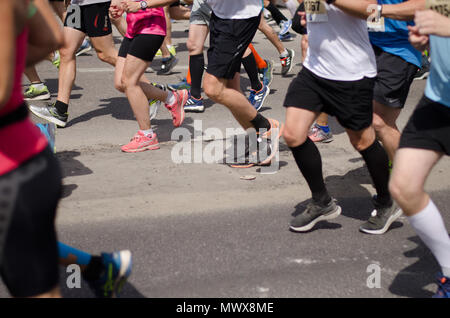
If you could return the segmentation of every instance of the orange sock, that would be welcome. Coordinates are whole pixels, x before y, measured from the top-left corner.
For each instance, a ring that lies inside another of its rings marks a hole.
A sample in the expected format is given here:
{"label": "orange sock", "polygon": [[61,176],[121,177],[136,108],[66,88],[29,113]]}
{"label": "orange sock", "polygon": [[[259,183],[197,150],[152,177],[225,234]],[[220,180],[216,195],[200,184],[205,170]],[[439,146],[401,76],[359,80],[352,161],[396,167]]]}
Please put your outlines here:
{"label": "orange sock", "polygon": [[190,85],[191,85],[191,75],[190,71],[189,62],[188,63],[188,70],[186,78],[187,83]]}
{"label": "orange sock", "polygon": [[267,63],[261,57],[257,52],[253,46],[254,45],[250,44],[249,47],[251,50],[255,58],[257,65],[258,69],[265,68],[267,67]]}

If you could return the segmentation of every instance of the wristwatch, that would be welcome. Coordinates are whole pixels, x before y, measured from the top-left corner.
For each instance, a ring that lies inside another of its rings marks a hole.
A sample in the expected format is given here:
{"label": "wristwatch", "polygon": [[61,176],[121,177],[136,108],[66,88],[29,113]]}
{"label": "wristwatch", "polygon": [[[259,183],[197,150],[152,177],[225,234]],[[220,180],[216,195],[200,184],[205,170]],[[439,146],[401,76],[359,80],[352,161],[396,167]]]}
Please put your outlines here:
{"label": "wristwatch", "polygon": [[141,10],[146,10],[148,6],[148,3],[145,1],[141,1],[140,4]]}
{"label": "wristwatch", "polygon": [[382,15],[382,10],[383,6],[381,5],[377,5],[377,21],[381,19]]}

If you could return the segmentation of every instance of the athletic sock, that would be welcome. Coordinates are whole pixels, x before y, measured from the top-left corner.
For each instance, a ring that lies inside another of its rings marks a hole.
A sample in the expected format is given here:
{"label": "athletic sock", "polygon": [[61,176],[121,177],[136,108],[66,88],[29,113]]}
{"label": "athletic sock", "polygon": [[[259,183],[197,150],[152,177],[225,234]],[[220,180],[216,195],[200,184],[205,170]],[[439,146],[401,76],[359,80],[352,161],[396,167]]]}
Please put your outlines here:
{"label": "athletic sock", "polygon": [[42,89],[40,90],[44,89],[45,86],[44,83],[40,82],[35,82],[37,83],[31,83],[31,87],[32,86],[37,89]]}
{"label": "athletic sock", "polygon": [[386,152],[376,139],[373,144],[366,149],[360,152],[366,164],[377,192],[377,203],[383,207],[387,207],[392,204],[392,200],[388,189],[389,175],[389,159]]}
{"label": "athletic sock", "polygon": [[308,137],[302,145],[292,148],[290,148],[297,164],[311,191],[313,200],[321,205],[326,205],[332,200],[327,190],[323,179],[322,166],[322,162],[320,152],[314,143]]}
{"label": "athletic sock", "polygon": [[147,137],[151,137],[153,135],[153,131],[151,127],[150,129],[146,130],[141,130],[139,131]]}
{"label": "athletic sock", "polygon": [[288,53],[287,49],[285,49],[284,52],[283,51],[280,55],[280,59],[285,58],[289,55],[289,51]]}
{"label": "athletic sock", "polygon": [[444,276],[450,277],[450,239],[441,215],[432,200],[430,198],[428,205],[421,211],[419,213],[408,218],[411,225],[428,248],[430,249],[440,265]]}
{"label": "athletic sock", "polygon": [[298,1],[294,0],[288,0],[285,4],[288,10],[290,11],[292,18],[294,18],[296,14],[299,5]]}
{"label": "athletic sock", "polygon": [[189,61],[189,68],[191,72],[191,95],[197,99],[201,99],[201,86],[202,78],[204,71],[205,62],[203,53],[196,55],[190,56]]}
{"label": "athletic sock", "polygon": [[248,57],[242,58],[242,63],[249,77],[251,84],[251,88],[256,91],[260,91],[263,87],[263,86],[260,80],[256,63],[253,53],[252,53],[247,56]]}
{"label": "athletic sock", "polygon": [[258,53],[252,44],[250,44],[249,47],[253,54],[256,62],[257,64],[258,69],[263,69],[268,67],[267,63]]}
{"label": "athletic sock", "polygon": [[251,122],[257,132],[258,132],[263,129],[266,131],[268,131],[271,129],[271,125],[268,119],[258,113],[256,116]]}
{"label": "athletic sock", "polygon": [[85,279],[89,281],[94,281],[99,279],[103,272],[105,268],[104,263],[103,265],[102,257],[98,256],[92,256],[91,260],[82,274]]}
{"label": "athletic sock", "polygon": [[270,12],[277,25],[279,25],[281,21],[286,21],[288,20],[281,12],[276,6],[271,3],[268,3],[270,4],[266,7]]}
{"label": "athletic sock", "polygon": [[168,91],[167,100],[166,98],[165,104],[167,105],[171,105],[175,103],[176,99],[173,93],[174,92]]}
{"label": "athletic sock", "polygon": [[68,104],[62,102],[57,100],[55,104],[55,108],[56,108],[59,114],[63,114],[67,113],[68,109]]}
{"label": "athletic sock", "polygon": [[317,124],[318,127],[326,133],[329,133],[330,131],[330,129],[328,125],[324,126],[319,125]]}

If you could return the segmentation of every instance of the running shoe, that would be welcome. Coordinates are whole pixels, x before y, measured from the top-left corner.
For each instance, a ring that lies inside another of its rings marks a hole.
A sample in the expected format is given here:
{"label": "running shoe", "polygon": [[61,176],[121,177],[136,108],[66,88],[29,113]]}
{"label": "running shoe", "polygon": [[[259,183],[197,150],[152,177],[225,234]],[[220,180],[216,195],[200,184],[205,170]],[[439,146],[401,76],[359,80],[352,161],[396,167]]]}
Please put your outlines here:
{"label": "running shoe", "polygon": [[47,86],[42,84],[42,87],[40,88],[37,87],[41,85],[37,85],[31,84],[25,92],[24,95],[24,99],[28,101],[44,100],[48,100],[51,96]]}
{"label": "running shoe", "polygon": [[263,87],[257,92],[256,90],[250,89],[250,95],[248,99],[249,101],[256,110],[259,111],[263,105],[264,102],[266,98],[269,94],[270,90],[269,86],[263,85]]}
{"label": "running shoe", "polygon": [[438,273],[437,280],[438,285],[438,289],[436,293],[433,297],[434,298],[450,298],[450,278],[448,277],[443,276],[443,274],[442,273]]}
{"label": "running shoe", "polygon": [[290,49],[287,49],[288,53],[288,56],[280,59],[282,67],[282,76],[286,76],[292,69],[293,65],[293,61],[295,54],[294,50]]}
{"label": "running shoe", "polygon": [[189,93],[188,98],[186,103],[184,107],[185,112],[204,112],[204,107],[203,98],[197,99],[192,96],[190,92]]}
{"label": "running shoe", "polygon": [[289,42],[294,40],[294,36],[289,32],[287,32],[287,33],[283,35],[279,34],[279,36],[278,36],[280,41],[285,42]]}
{"label": "running shoe", "polygon": [[414,77],[414,80],[423,80],[428,78],[430,71],[429,67],[422,67],[422,68],[418,70]]}
{"label": "running shoe", "polygon": [[85,38],[82,44],[75,54],[77,57],[90,51],[92,48],[90,41],[88,38]]}
{"label": "running shoe", "polygon": [[181,90],[177,91],[174,91],[173,93],[175,97],[175,100],[173,104],[169,105],[170,104],[165,104],[165,107],[171,112],[173,120],[173,123],[174,127],[179,127],[183,123],[185,116],[184,107],[187,101],[188,97],[189,94],[187,90]]}
{"label": "running shoe", "polygon": [[[153,120],[155,117],[156,119],[157,112],[159,108],[162,104],[162,102],[158,100],[154,99],[150,100],[149,101],[149,110],[150,120]],[[163,85],[155,83],[152,83],[152,85],[164,91],[166,91],[166,87]]]}
{"label": "running shoe", "polygon": [[65,114],[60,114],[58,110],[56,108],[54,103],[48,103],[47,105],[43,107],[39,107],[31,105],[29,107],[30,111],[35,115],[40,118],[44,119],[55,124],[59,127],[65,127],[68,121],[68,115],[67,111]]}
{"label": "running shoe", "polygon": [[309,137],[312,141],[317,142],[328,143],[333,141],[333,136],[331,130],[327,133],[319,126],[319,125],[315,124],[311,128],[308,134]]}
{"label": "running shoe", "polygon": [[280,28],[279,36],[283,36],[287,34],[292,25],[292,20],[284,20],[282,21],[281,21],[279,26]]}
{"label": "running shoe", "polygon": [[314,227],[316,223],[326,220],[330,220],[338,217],[341,213],[341,207],[336,204],[336,200],[332,199],[327,205],[322,205],[317,203],[313,201],[308,204],[306,209],[300,214],[293,219],[290,224],[290,229],[296,232],[305,232],[310,230]]}
{"label": "running shoe", "polygon": [[60,66],[60,55],[58,50],[57,49],[54,53],[52,60],[52,63],[58,70]]}
{"label": "running shoe", "polygon": [[372,212],[370,217],[368,221],[361,225],[360,230],[362,232],[369,234],[381,235],[387,232],[392,223],[396,220],[402,215],[402,211],[394,201],[389,207],[380,207],[374,196],[373,201],[375,208]]}
{"label": "running shoe", "polygon": [[174,84],[168,84],[167,87],[169,90],[173,91],[187,89],[185,90],[189,90],[191,89],[191,85],[188,83],[186,78],[183,78],[180,83]]}
{"label": "running shoe", "polygon": [[157,133],[153,133],[150,138],[144,134],[140,131],[138,131],[128,144],[125,145],[121,147],[121,151],[131,153],[142,152],[148,150],[156,150],[160,148],[156,134]]}
{"label": "running shoe", "polygon": [[172,55],[168,58],[163,58],[162,61],[161,69],[158,71],[157,70],[157,75],[166,75],[170,74],[178,62],[178,60],[175,56],[171,54]]}
{"label": "running shoe", "polygon": [[265,60],[267,67],[265,68],[258,69],[259,76],[264,85],[270,86],[271,82],[272,84],[273,76],[273,62],[270,60]]}
{"label": "running shoe", "polygon": [[132,256],[131,252],[127,250],[111,253],[102,253],[101,256],[104,267],[104,271],[99,279],[89,283],[90,288],[94,291],[95,295],[100,298],[114,298],[118,296],[131,273],[132,267]]}
{"label": "running shoe", "polygon": [[[171,54],[175,56],[176,54],[176,50],[175,46],[171,45],[172,46],[168,46],[168,49]],[[159,48],[155,56],[157,57],[161,57],[162,56],[162,52]]]}

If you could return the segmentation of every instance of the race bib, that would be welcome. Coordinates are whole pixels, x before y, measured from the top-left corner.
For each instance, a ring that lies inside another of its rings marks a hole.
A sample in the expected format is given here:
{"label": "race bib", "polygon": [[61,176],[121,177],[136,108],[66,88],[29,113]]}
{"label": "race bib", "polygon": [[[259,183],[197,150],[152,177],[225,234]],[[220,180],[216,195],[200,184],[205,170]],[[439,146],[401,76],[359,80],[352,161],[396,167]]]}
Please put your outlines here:
{"label": "race bib", "polygon": [[326,22],[328,21],[328,17],[326,4],[325,0],[305,0],[304,2],[305,6],[306,18],[307,22],[313,22],[311,23],[320,22]]}
{"label": "race bib", "polygon": [[450,17],[450,0],[426,0],[426,8],[437,12],[447,17]]}

